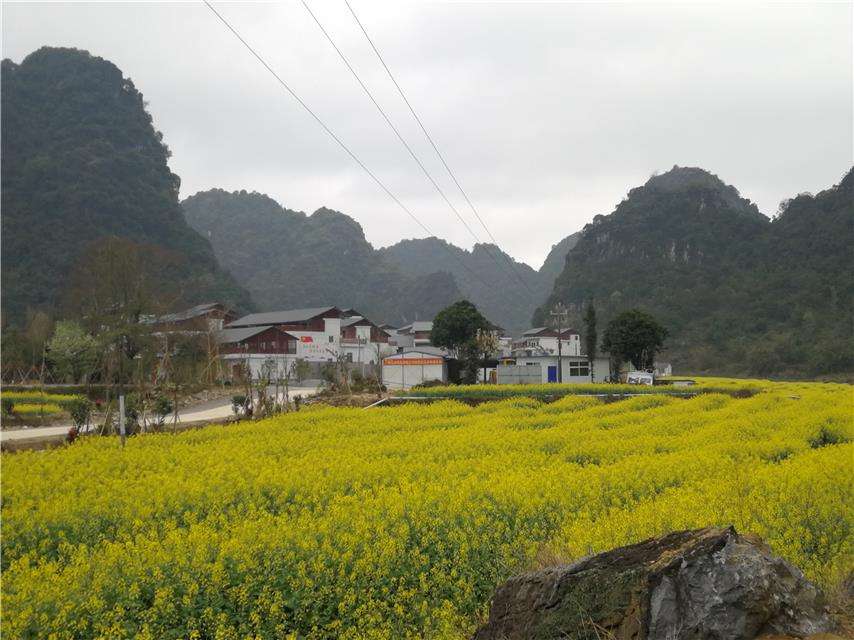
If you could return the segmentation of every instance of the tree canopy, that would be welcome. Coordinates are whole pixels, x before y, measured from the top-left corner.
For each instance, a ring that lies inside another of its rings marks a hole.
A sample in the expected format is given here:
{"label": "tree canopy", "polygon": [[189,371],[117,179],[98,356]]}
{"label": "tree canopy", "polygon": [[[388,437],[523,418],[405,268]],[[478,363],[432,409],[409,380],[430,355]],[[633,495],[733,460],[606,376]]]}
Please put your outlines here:
{"label": "tree canopy", "polygon": [[603,349],[611,354],[612,359],[619,364],[626,362],[631,362],[637,370],[644,370],[652,367],[656,355],[662,348],[668,333],[667,329],[661,325],[649,314],[638,309],[631,309],[621,313],[608,323],[603,336]]}
{"label": "tree canopy", "polygon": [[461,300],[442,310],[435,316],[431,333],[431,341],[433,345],[444,348],[459,357],[464,350],[476,346],[476,342],[479,331],[485,331],[489,329],[489,323],[473,303],[467,300]]}

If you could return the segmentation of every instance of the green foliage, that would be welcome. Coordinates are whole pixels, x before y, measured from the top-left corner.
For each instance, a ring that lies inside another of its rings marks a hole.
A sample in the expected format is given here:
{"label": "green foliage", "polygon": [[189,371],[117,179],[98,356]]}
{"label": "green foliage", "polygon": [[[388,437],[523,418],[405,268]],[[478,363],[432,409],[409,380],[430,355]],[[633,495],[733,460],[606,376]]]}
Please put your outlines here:
{"label": "green foliage", "polygon": [[633,309],[619,313],[607,326],[603,336],[603,349],[610,354],[618,365],[624,362],[631,362],[637,370],[644,370],[652,367],[655,356],[663,347],[664,341],[668,334],[667,329],[662,326],[649,314],[637,309]]}
{"label": "green foliage", "polygon": [[431,334],[431,342],[434,346],[445,348],[460,361],[459,380],[454,381],[470,384],[476,381],[478,366],[481,355],[477,340],[480,333],[489,331],[490,324],[469,300],[460,300],[439,312],[434,319]]}
{"label": "green foliage", "polygon": [[54,369],[57,378],[74,383],[80,382],[94,372],[98,363],[99,348],[96,339],[89,334],[76,321],[60,321],[56,325],[53,335],[48,343],[48,357]]}
{"label": "green foliage", "polygon": [[72,420],[75,426],[78,430],[88,423],[92,412],[92,403],[88,398],[78,397],[73,402],[68,405],[67,409]]}
{"label": "green foliage", "polygon": [[[210,241],[219,260],[251,293],[255,301],[263,308],[293,308],[335,304],[341,307],[353,307],[379,321],[404,323],[416,318],[432,317],[438,310],[461,296],[452,275],[438,270],[446,268],[446,259],[436,263],[428,273],[416,276],[406,275],[366,241],[361,226],[353,219],[339,212],[322,208],[310,215],[286,209],[266,195],[243,191],[231,193],[216,189],[196,194],[184,200],[182,205],[189,224]],[[282,273],[288,274],[287,281],[282,280]]]}
{"label": "green foliage", "polygon": [[297,382],[301,382],[309,376],[311,368],[308,362],[301,358],[294,360],[292,367],[292,373]]}
{"label": "green foliage", "polygon": [[595,360],[597,353],[598,336],[597,333],[597,321],[595,308],[591,299],[587,304],[584,316],[584,336],[585,352],[591,362]]}
{"label": "green foliage", "polygon": [[803,194],[783,203],[778,217],[770,221],[732,187],[700,169],[676,168],[629,192],[611,215],[594,217],[569,255],[549,300],[536,314],[535,324],[559,300],[576,310],[571,322],[581,322],[582,302],[594,297],[601,320],[609,321],[625,308],[641,307],[653,314],[670,332],[665,358],[681,371],[808,377],[824,373],[854,371],[854,267],[850,247],[854,245],[854,171],[849,171],[838,185],[814,196]]}
{"label": "green foliage", "polygon": [[3,415],[10,416],[13,414],[15,404],[13,399],[7,397],[3,397],[0,401],[2,405],[2,411]]}
{"label": "green foliage", "polygon": [[4,387],[1,395],[3,399],[8,399],[15,403],[40,404],[55,404],[67,408],[83,396],[72,394],[47,392],[39,390],[8,390]]}
{"label": "green foliage", "polygon": [[467,300],[460,300],[442,310],[435,316],[431,333],[431,342],[434,346],[445,348],[454,353],[474,343],[479,331],[486,331],[489,327],[489,323],[472,303]]}
{"label": "green foliage", "polygon": [[234,394],[231,399],[232,405],[232,410],[236,417],[240,415],[245,411],[247,400],[247,396],[243,394]]}
{"label": "green foliage", "polygon": [[449,271],[466,295],[489,320],[510,331],[525,330],[532,310],[546,298],[570,248],[577,238],[575,234],[566,238],[553,248],[539,272],[527,265],[516,261],[494,244],[476,244],[470,252],[435,237],[403,240],[380,251],[386,258],[411,276],[423,276],[435,270],[437,264]]}
{"label": "green foliage", "polygon": [[154,400],[152,407],[152,412],[156,418],[155,423],[157,427],[162,427],[165,423],[166,417],[173,413],[174,408],[171,400],[166,395],[159,395]]}
{"label": "green foliage", "polygon": [[245,308],[249,303],[248,295],[218,266],[209,243],[185,223],[178,201],[179,178],[168,169],[169,152],[145,107],[142,95],[114,64],[81,50],[44,47],[26,57],[19,65],[5,59],[2,63],[2,301],[4,312],[20,323],[27,308],[55,309],[62,302],[72,265],[83,255],[89,244],[104,236],[122,236],[142,245],[159,247],[176,257],[174,270],[183,286],[180,299],[188,303],[219,299]]}

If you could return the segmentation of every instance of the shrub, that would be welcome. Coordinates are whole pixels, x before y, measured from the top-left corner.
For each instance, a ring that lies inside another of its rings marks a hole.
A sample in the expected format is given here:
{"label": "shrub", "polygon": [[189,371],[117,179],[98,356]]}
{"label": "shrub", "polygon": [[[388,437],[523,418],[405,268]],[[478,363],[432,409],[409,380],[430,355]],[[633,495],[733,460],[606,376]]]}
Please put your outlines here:
{"label": "shrub", "polygon": [[157,428],[162,428],[166,421],[166,417],[173,413],[173,405],[170,399],[164,395],[160,395],[155,398],[153,404],[152,411],[156,419],[155,424]]}
{"label": "shrub", "polygon": [[2,413],[7,416],[11,416],[14,411],[14,402],[12,398],[4,397],[0,401],[2,404]]}
{"label": "shrub", "polygon": [[91,416],[92,410],[92,402],[86,398],[80,397],[68,405],[68,412],[78,432],[83,426],[87,424]]}
{"label": "shrub", "polygon": [[242,394],[236,394],[232,396],[232,410],[235,416],[239,416],[245,412],[246,408],[247,396]]}

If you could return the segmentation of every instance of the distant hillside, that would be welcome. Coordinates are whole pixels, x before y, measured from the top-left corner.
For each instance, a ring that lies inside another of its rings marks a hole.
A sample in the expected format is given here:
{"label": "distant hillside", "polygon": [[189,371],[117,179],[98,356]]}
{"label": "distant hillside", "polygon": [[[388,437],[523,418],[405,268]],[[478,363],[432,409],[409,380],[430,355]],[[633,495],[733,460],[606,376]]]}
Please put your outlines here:
{"label": "distant hillside", "polygon": [[554,284],[554,281],[562,272],[565,265],[566,257],[569,252],[577,243],[581,235],[581,232],[576,232],[566,237],[552,247],[539,271],[541,278],[545,283],[550,292]]}
{"label": "distant hillside", "polygon": [[536,271],[526,264],[514,261],[497,246],[484,244],[475,245],[472,251],[467,251],[434,237],[429,238],[405,240],[379,251],[392,263],[397,265],[406,273],[413,275],[423,274],[439,265],[451,272],[464,295],[473,302],[488,319],[511,331],[518,331],[526,328],[532,311],[548,294],[549,287]]}
{"label": "distant hillside", "polygon": [[[471,253],[437,238],[404,240],[388,248],[377,250],[367,241],[360,225],[347,215],[323,208],[309,215],[287,209],[266,195],[243,191],[231,193],[215,189],[194,195],[182,202],[188,222],[211,242],[220,262],[249,290],[260,308],[269,309],[333,303],[355,307],[377,319],[398,323],[432,318],[438,310],[463,297],[471,299],[490,320],[513,332],[526,328],[533,310],[547,297],[554,279],[514,260],[518,279],[507,262],[513,260],[494,245],[476,245]],[[562,260],[572,243],[570,238],[553,248],[546,264]]]}
{"label": "distant hillside", "polygon": [[211,242],[220,261],[252,294],[253,298],[262,309],[272,309],[330,304],[355,307],[375,320],[399,323],[432,318],[437,311],[462,297],[454,279],[441,263],[424,275],[410,276],[391,264],[367,242],[361,227],[355,220],[341,213],[323,208],[310,215],[286,209],[265,195],[243,191],[231,193],[215,189],[191,196],[182,202],[189,224]]}
{"label": "distant hillside", "polygon": [[547,297],[553,286],[555,278],[562,268],[567,253],[575,243],[579,234],[573,234],[553,246],[542,268],[538,272],[526,264],[514,260],[494,244],[476,244],[470,252],[434,237],[421,239],[404,240],[380,251],[391,261],[405,272],[413,275],[426,273],[434,265],[441,264],[454,275],[464,295],[478,306],[487,318],[512,332],[519,332],[528,328],[532,311]]}
{"label": "distant hillside", "polygon": [[4,317],[19,320],[28,308],[54,310],[62,301],[73,266],[93,242],[111,234],[162,252],[177,263],[173,271],[182,286],[174,304],[221,300],[245,309],[251,304],[248,296],[218,265],[210,244],[187,225],[178,201],[179,178],[170,172],[167,162],[170,153],[155,129],[139,92],[114,64],[81,50],[44,47],[26,57],[20,65],[6,59],[2,63],[2,302]]}
{"label": "distant hillside", "polygon": [[852,339],[854,288],[854,267],[851,248],[854,244],[854,179],[849,171],[840,184],[815,196],[801,195],[788,202],[777,219],[769,220],[735,189],[702,169],[674,167],[670,172],[651,178],[645,185],[632,190],[611,215],[594,217],[570,252],[549,300],[535,315],[535,322],[544,318],[546,309],[559,300],[574,308],[574,322],[579,322],[581,303],[593,298],[603,322],[622,309],[639,306],[655,314],[671,331],[668,356],[680,370],[767,375],[805,375],[854,370],[854,343]]}

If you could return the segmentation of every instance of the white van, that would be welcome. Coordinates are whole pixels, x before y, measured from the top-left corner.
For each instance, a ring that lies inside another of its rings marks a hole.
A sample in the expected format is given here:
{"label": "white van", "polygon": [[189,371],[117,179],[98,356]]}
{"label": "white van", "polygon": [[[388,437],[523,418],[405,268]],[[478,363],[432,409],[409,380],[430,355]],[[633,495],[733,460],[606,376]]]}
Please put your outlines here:
{"label": "white van", "polygon": [[642,371],[631,371],[626,374],[626,384],[654,386],[654,374]]}

